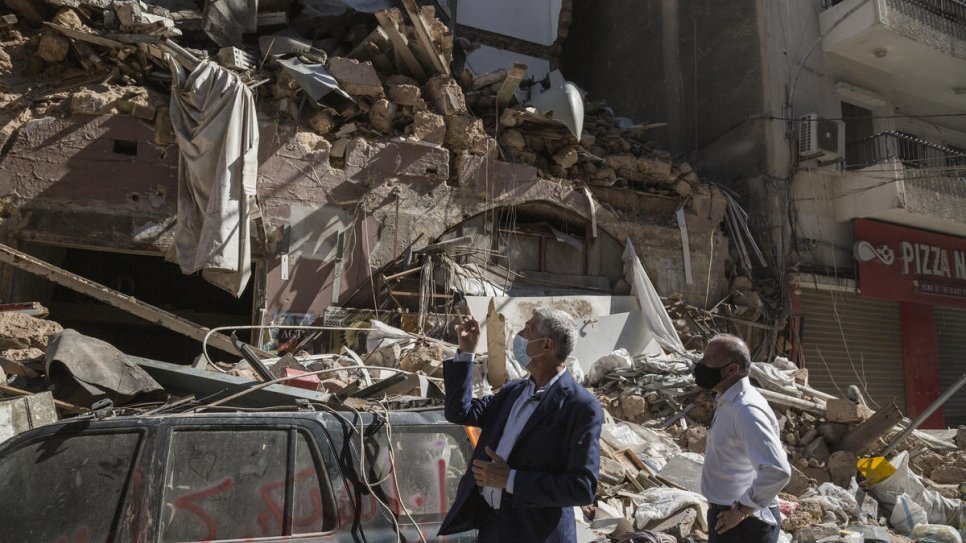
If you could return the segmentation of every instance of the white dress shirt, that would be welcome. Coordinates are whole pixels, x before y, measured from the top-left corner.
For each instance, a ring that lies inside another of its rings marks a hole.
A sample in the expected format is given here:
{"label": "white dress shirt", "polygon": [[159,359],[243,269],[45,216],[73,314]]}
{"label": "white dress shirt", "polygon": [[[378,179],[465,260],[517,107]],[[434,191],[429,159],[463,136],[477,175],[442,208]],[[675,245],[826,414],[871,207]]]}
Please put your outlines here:
{"label": "white dress shirt", "polygon": [[767,402],[745,376],[716,399],[717,407],[707,438],[707,447],[701,479],[701,491],[711,504],[730,505],[736,501],[755,509],[754,516],[770,524],[778,524],[780,519],[776,519],[769,509],[778,504],[777,495],[789,481],[791,473],[786,454],[781,444],[778,425],[774,414]]}
{"label": "white dress shirt", "polygon": [[[532,378],[527,378],[524,388],[512,406],[501,437],[495,452],[500,457],[507,460],[520,434],[542,400],[547,390],[559,379],[564,371],[560,371],[543,387],[538,390]],[[502,489],[491,487],[481,487],[481,494],[490,506],[494,509],[499,509],[502,496]],[[470,362],[474,361],[474,353],[458,352],[454,359],[455,361]],[[511,469],[508,478],[506,490],[509,494],[513,493],[516,470]]]}

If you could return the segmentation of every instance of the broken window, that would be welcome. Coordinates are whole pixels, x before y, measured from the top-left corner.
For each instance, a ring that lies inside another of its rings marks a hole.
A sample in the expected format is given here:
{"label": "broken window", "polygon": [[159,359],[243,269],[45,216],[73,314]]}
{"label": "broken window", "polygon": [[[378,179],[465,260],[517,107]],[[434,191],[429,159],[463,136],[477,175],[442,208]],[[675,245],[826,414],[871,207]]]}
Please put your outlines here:
{"label": "broken window", "polygon": [[[388,443],[385,433],[376,434],[367,445],[367,455],[371,470],[369,478],[371,482],[379,481],[380,498],[386,501],[398,516],[405,517],[400,502],[417,522],[441,522],[455,498],[460,479],[466,470],[467,462],[461,443],[467,439],[463,434],[455,435],[426,427],[395,427],[392,432],[392,453],[396,466],[404,467],[395,472],[396,482],[388,469],[390,465]],[[398,482],[399,494],[394,490]]]}
{"label": "broken window", "polygon": [[[163,542],[177,542],[265,537],[286,535],[286,516],[291,518],[292,531],[296,533],[311,533],[329,530],[335,525],[334,507],[326,486],[321,484],[320,466],[306,437],[302,433],[297,434],[293,466],[289,470],[290,430],[234,429],[228,430],[187,429],[173,432],[169,451],[160,524]],[[286,506],[290,491],[294,499],[292,508]]]}
{"label": "broken window", "polygon": [[31,443],[5,456],[0,462],[0,479],[3,483],[3,490],[0,494],[0,523],[6,541],[80,541],[101,542],[111,540],[115,530],[141,436],[137,433],[106,433],[62,437],[56,436]]}

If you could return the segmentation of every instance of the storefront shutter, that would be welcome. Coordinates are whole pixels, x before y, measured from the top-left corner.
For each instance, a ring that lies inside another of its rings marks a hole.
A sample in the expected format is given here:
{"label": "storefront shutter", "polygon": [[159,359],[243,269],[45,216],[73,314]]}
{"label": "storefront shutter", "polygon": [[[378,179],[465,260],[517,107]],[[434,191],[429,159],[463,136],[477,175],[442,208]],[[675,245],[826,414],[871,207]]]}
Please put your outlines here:
{"label": "storefront shutter", "polygon": [[[938,339],[940,383],[943,391],[949,389],[966,371],[966,310],[935,306],[934,311],[934,318]],[[949,426],[954,428],[960,425],[966,425],[966,386],[965,386],[944,404],[945,423]]]}
{"label": "storefront shutter", "polygon": [[803,333],[802,337],[804,365],[809,371],[809,383],[814,388],[843,398],[849,385],[857,385],[873,409],[894,400],[905,414],[905,396],[902,336],[898,303],[863,298],[853,293],[802,288],[801,301]]}

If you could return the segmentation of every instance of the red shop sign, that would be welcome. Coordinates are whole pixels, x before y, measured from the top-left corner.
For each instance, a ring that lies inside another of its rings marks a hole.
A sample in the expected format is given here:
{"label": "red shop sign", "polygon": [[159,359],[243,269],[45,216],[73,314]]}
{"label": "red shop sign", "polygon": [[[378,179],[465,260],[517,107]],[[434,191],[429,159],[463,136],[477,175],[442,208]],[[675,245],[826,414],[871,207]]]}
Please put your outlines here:
{"label": "red shop sign", "polygon": [[966,238],[951,236],[865,219],[856,219],[854,223],[855,235],[854,256],[858,263],[859,277],[859,289],[862,295],[887,300],[931,304],[950,305],[966,307]]}

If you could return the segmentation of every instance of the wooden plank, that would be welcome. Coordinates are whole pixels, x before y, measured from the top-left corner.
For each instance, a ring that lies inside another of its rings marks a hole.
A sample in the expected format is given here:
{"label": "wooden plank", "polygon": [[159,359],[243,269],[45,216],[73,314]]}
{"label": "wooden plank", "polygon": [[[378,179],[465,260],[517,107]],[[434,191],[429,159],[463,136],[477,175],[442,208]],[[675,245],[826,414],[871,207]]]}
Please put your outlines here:
{"label": "wooden plank", "polygon": [[[58,400],[54,400],[54,405],[58,408],[71,413],[86,413],[89,409]],[[3,384],[0,384],[0,392],[14,396],[29,396],[35,393]]]}
{"label": "wooden plank", "polygon": [[85,32],[79,31],[53,23],[45,22],[45,25],[56,30],[67,37],[111,48],[120,48],[126,46],[123,43]]}
{"label": "wooden plank", "polygon": [[519,87],[520,83],[526,75],[528,68],[526,64],[515,62],[508,73],[497,93],[496,101],[501,106],[507,105],[512,98]]}
{"label": "wooden plank", "polygon": [[864,422],[856,426],[842,441],[839,445],[839,450],[849,451],[857,455],[861,455],[876,442],[879,437],[891,429],[902,419],[902,414],[894,401],[885,406]]}
{"label": "wooden plank", "polygon": [[[65,287],[132,314],[141,318],[202,342],[208,333],[209,329],[154,306],[110,288],[62,269],[0,243],[0,261],[32,274],[37,275]],[[212,333],[208,339],[210,345],[233,355],[238,355],[230,337],[218,333]],[[255,349],[261,354],[268,357],[268,353]]]}
{"label": "wooden plank", "polygon": [[420,45],[426,51],[436,73],[449,75],[449,67],[444,60],[443,56],[433,43],[431,34],[428,25],[421,12],[415,0],[402,0],[402,3],[410,18]]}
{"label": "wooden plank", "polygon": [[427,80],[427,74],[413,54],[409,47],[408,40],[401,34],[386,10],[374,13],[380,25],[385,31],[393,47],[394,52],[399,55],[411,75],[414,76],[421,84]]}
{"label": "wooden plank", "polygon": [[385,51],[391,44],[388,34],[381,26],[377,26],[374,30],[354,47],[345,57],[360,60],[371,60],[373,55],[371,49],[373,47],[379,51]]}
{"label": "wooden plank", "polygon": [[489,304],[486,320],[487,330],[488,374],[488,380],[493,387],[502,387],[506,382],[506,331],[505,316],[497,312],[495,306],[495,300],[491,298]]}

